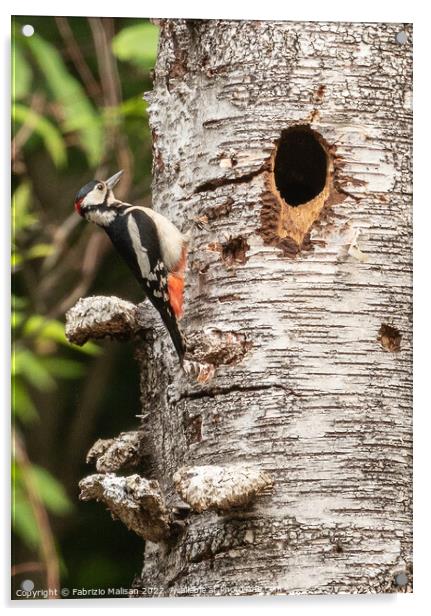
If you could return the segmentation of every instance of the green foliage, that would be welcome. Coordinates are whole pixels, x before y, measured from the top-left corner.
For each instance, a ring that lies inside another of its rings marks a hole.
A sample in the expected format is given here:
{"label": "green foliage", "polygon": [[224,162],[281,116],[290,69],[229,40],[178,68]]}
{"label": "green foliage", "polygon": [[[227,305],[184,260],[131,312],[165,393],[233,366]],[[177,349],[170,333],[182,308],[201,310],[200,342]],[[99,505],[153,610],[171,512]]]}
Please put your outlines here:
{"label": "green foliage", "polygon": [[33,132],[40,136],[53,161],[57,167],[61,167],[65,165],[67,160],[66,149],[62,136],[60,132],[51,121],[30,108],[20,104],[15,103],[13,107],[13,122],[15,126],[20,125],[25,125]]}
{"label": "green foliage", "polygon": [[14,193],[12,199],[13,224],[14,238],[20,232],[30,228],[36,223],[38,219],[34,212],[30,210],[31,202],[30,204],[31,188],[30,181],[24,181],[19,184]]}
{"label": "green foliage", "polygon": [[154,61],[157,50],[158,38],[158,28],[149,22],[141,23],[124,28],[114,37],[112,45],[113,51],[117,58],[123,61],[127,61],[146,69],[151,69],[154,65]]}
{"label": "green foliage", "polygon": [[[99,349],[93,342],[82,349],[69,343],[64,334],[64,324],[55,319],[49,319],[39,314],[30,314],[28,300],[15,294],[12,298],[12,327],[14,335],[14,343],[12,359],[12,407],[15,420],[25,427],[38,423],[39,414],[31,394],[31,388],[44,394],[57,389],[58,379],[77,379],[83,375],[84,367],[80,361],[54,356],[59,345],[77,350],[81,353],[92,355],[99,353]],[[53,250],[52,243],[37,241],[25,249],[20,246],[38,226],[39,220],[32,206],[30,181],[25,179],[17,186],[12,199],[13,235],[12,267],[23,266],[27,261],[43,258],[51,254]],[[40,532],[29,495],[19,467],[15,461],[13,469],[13,527],[15,532],[29,549],[38,550],[40,546]],[[57,167],[66,163],[66,145],[60,132],[51,121],[22,104],[15,103],[12,110],[14,125],[20,124],[39,135]],[[49,471],[34,464],[30,468],[30,480],[43,505],[54,515],[66,515],[73,507],[62,486]],[[15,56],[15,73],[24,69],[24,77],[18,77],[18,93],[15,88],[15,98],[24,96],[30,82],[29,76],[26,72],[28,65],[19,51]],[[51,351],[41,355],[37,350],[45,345]]]}
{"label": "green foliage", "polygon": [[120,112],[123,117],[134,117],[139,118],[142,123],[142,118],[146,117],[147,113],[147,104],[145,100],[141,97],[134,97],[124,101],[120,105]]}
{"label": "green foliage", "polygon": [[[135,161],[133,183],[139,195],[145,195],[150,184],[151,140],[147,119],[147,105],[141,96],[151,85],[148,70],[154,66],[159,29],[143,20],[115,20],[114,56],[123,62],[120,66],[121,91],[125,97],[117,106],[109,106],[103,103],[104,84],[95,52],[91,29],[85,18],[69,18],[68,22],[85,61],[99,88],[100,96],[91,92],[68,54],[54,17],[15,17],[12,32],[12,59],[13,179],[12,215],[13,219],[12,255],[14,295],[12,301],[13,355],[12,360],[12,402],[15,428],[31,460],[22,468],[15,457],[13,465],[13,525],[16,536],[30,551],[40,551],[41,537],[28,488],[30,481],[42,505],[51,516],[68,515],[73,510],[64,488],[56,477],[67,476],[56,458],[56,452],[45,451],[38,457],[46,442],[58,442],[58,434],[66,434],[70,426],[69,409],[76,408],[76,400],[88,385],[88,368],[102,349],[97,344],[89,343],[79,347],[68,342],[64,333],[64,316],[55,310],[70,295],[82,273],[83,235],[69,225],[75,178],[90,178],[99,169],[116,168],[119,143],[127,143],[131,159]],[[94,553],[94,565],[85,569],[89,587],[93,576],[102,587],[104,579],[122,579],[124,566]],[[24,23],[33,23],[36,33],[27,39],[20,33]],[[74,556],[81,565],[76,568],[75,577],[85,564],[78,545]],[[109,387],[108,396],[115,396],[119,385],[116,381]],[[112,273],[106,266],[100,275],[104,282]],[[56,469],[55,474],[35,463],[43,459],[45,465]],[[79,430],[80,416],[73,416],[73,428]],[[58,241],[64,228],[69,229],[67,239]],[[59,535],[55,540],[62,551],[64,536]],[[46,417],[58,412],[55,421],[45,421]],[[71,480],[74,490],[79,477],[73,476]],[[128,382],[130,374],[122,374],[118,377]],[[47,169],[51,177],[40,179]],[[94,534],[94,526],[82,531]],[[38,289],[47,288],[44,297]]]}
{"label": "green foliage", "polygon": [[25,97],[29,93],[32,79],[32,72],[21,47],[14,45],[12,52],[12,98],[18,100]]}
{"label": "green foliage", "polygon": [[40,545],[40,535],[34,511],[28,498],[26,487],[26,481],[31,483],[38,498],[48,511],[56,515],[61,516],[68,514],[73,510],[73,506],[62,485],[46,469],[34,464],[27,471],[30,475],[24,480],[23,471],[18,464],[14,462],[12,470],[13,476],[14,494],[12,510],[12,517],[13,529],[30,549],[38,549]]}
{"label": "green foliage", "polygon": [[25,489],[14,480],[13,486],[12,525],[14,531],[28,548],[34,550],[39,548],[40,540],[40,536],[39,531],[32,507]]}
{"label": "green foliage", "polygon": [[48,91],[52,97],[61,107],[64,118],[61,123],[64,133],[76,131],[79,136],[81,144],[86,153],[90,166],[95,166],[99,161],[102,153],[103,141],[103,129],[98,115],[78,81],[70,75],[59,53],[54,46],[35,35],[29,38],[25,39],[32,56],[45,80]]}
{"label": "green foliage", "polygon": [[25,425],[31,424],[39,419],[39,416],[36,407],[31,398],[24,380],[20,378],[15,374],[13,377],[12,386],[12,409],[16,418],[17,418]]}
{"label": "green foliage", "polygon": [[[12,61],[13,65],[13,116],[15,129],[24,124],[40,137],[55,164],[63,167],[66,163],[66,153],[65,136],[72,132],[78,136],[80,145],[86,154],[89,166],[95,166],[100,161],[103,147],[103,126],[99,115],[89,99],[79,81],[70,74],[58,50],[51,44],[36,34],[31,37],[23,37],[16,26],[13,31]],[[37,91],[45,96],[55,104],[50,114],[57,109],[59,113],[52,117],[44,110],[43,115],[30,107],[27,102],[36,81]],[[32,64],[37,71],[31,69]],[[23,101],[19,105],[18,100]]]}
{"label": "green foliage", "polygon": [[26,321],[22,331],[25,337],[32,337],[36,339],[36,341],[50,340],[55,342],[61,344],[85,354],[96,355],[100,353],[100,348],[93,343],[87,343],[85,346],[81,347],[69,343],[65,336],[63,323],[54,319],[48,319],[40,315],[34,315],[30,316]]}
{"label": "green foliage", "polygon": [[65,515],[69,513],[73,510],[73,506],[62,485],[53,477],[49,471],[37,465],[33,464],[31,469],[32,479],[39,497],[48,510],[57,515]]}
{"label": "green foliage", "polygon": [[27,423],[37,418],[37,412],[25,384],[29,385],[41,392],[49,392],[55,390],[57,386],[56,379],[75,379],[83,375],[85,371],[81,362],[75,360],[49,355],[41,355],[34,350],[50,343],[55,343],[54,347],[48,345],[52,352],[56,351],[58,344],[88,355],[96,355],[100,353],[100,349],[95,343],[89,343],[83,347],[74,346],[68,342],[64,334],[64,324],[57,320],[47,319],[40,315],[26,316],[22,309],[23,304],[14,297],[14,309],[12,313],[12,327],[15,332],[20,331],[21,341],[15,343],[13,354],[12,367],[14,412],[19,419]]}
{"label": "green foliage", "polygon": [[12,365],[12,377],[19,376],[25,381],[30,384],[36,389],[42,392],[48,392],[56,389],[56,384],[54,379],[43,363],[43,359],[37,356],[34,352],[27,348],[16,346],[14,351]]}

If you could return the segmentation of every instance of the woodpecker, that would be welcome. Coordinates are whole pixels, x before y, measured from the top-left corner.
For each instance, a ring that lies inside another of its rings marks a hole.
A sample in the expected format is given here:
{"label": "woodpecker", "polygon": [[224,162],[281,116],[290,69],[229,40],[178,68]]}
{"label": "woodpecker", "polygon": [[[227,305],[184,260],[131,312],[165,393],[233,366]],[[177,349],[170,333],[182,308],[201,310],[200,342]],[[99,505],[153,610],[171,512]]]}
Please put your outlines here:
{"label": "woodpecker", "polygon": [[145,294],[159,313],[169,333],[182,364],[186,349],[184,339],[178,327],[178,321],[183,315],[184,276],[187,253],[187,239],[167,218],[151,209],[122,202],[115,198],[113,190],[123,174],[122,170],[105,181],[92,180],[81,188],[76,195],[74,204],[77,214],[103,228],[143,289]]}

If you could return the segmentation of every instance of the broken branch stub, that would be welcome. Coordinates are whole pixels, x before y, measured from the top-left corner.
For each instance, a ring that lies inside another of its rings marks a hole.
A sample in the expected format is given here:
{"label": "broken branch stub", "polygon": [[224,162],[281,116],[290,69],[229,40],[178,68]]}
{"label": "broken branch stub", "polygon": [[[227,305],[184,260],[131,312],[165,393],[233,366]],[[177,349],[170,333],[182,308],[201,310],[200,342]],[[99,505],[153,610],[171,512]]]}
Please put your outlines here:
{"label": "broken branch stub", "polygon": [[[145,320],[143,317],[141,305],[136,305],[116,297],[92,296],[94,297],[81,298],[66,314],[65,335],[70,342],[81,346],[91,339],[101,339],[107,337],[128,338],[152,326],[152,318],[150,314],[145,312]],[[146,323],[147,316],[149,321]]]}
{"label": "broken branch stub", "polygon": [[115,472],[127,468],[132,468],[137,466],[141,463],[144,456],[143,446],[144,434],[142,431],[122,432],[118,437],[110,439],[98,439],[87,453],[86,463],[95,463],[97,471],[100,473]]}
{"label": "broken branch stub", "polygon": [[183,467],[178,470],[173,477],[175,488],[183,500],[191,506],[193,510],[199,513],[208,510],[227,510],[237,507],[243,507],[249,504],[259,494],[272,487],[273,483],[269,475],[264,471],[244,465],[219,466],[207,465],[205,466]]}
{"label": "broken branch stub", "polygon": [[[66,314],[65,334],[70,343],[82,346],[89,340],[102,339],[108,337],[126,340],[152,328],[160,330],[160,323],[155,315],[151,314],[151,309],[147,310],[145,303],[136,305],[116,297],[95,296],[81,299]],[[183,369],[187,376],[194,378],[201,383],[209,382],[214,374],[214,366],[207,362],[201,362],[186,359],[183,364]]]}
{"label": "broken branch stub", "polygon": [[133,531],[142,538],[154,542],[159,542],[168,538],[171,533],[171,517],[168,511],[158,481],[148,480],[136,474],[125,477],[119,477],[111,473],[109,474],[96,474],[88,476],[81,480],[79,484],[81,491],[79,497],[81,501],[96,500],[104,503],[111,512],[113,517],[122,521],[128,529]]}

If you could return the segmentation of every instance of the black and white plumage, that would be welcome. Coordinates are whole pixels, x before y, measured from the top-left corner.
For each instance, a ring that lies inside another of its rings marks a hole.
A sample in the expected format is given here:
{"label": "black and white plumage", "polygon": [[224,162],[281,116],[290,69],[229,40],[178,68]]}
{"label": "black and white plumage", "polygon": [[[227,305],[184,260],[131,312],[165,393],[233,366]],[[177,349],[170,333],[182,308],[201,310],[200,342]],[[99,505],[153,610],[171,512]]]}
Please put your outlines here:
{"label": "black and white plumage", "polygon": [[158,311],[168,331],[181,362],[185,353],[185,344],[177,322],[182,315],[184,280],[187,246],[187,241],[178,229],[166,218],[152,209],[128,204],[117,200],[113,193],[113,189],[122,175],[122,170],[104,182],[93,180],[80,189],[75,198],[75,209],[81,216],[103,228],[122,257],[144,290],[145,294]]}

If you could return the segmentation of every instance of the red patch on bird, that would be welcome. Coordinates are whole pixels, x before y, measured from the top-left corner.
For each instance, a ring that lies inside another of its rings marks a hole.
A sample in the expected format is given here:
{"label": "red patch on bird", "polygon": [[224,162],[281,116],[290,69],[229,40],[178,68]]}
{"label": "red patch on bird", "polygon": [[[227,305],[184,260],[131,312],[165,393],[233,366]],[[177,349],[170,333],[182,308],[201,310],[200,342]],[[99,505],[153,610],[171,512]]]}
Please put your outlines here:
{"label": "red patch on bird", "polygon": [[83,198],[76,200],[74,205],[75,207],[76,212],[81,216],[82,216],[81,207],[81,203],[82,205]]}
{"label": "red patch on bird", "polygon": [[180,259],[172,272],[168,274],[167,284],[168,284],[169,303],[177,319],[181,319],[183,315],[184,285],[184,274],[186,266],[187,256],[187,246],[185,243],[182,248]]}
{"label": "red patch on bird", "polygon": [[178,320],[183,316],[183,302],[184,282],[184,278],[181,276],[173,274],[168,274],[167,284],[168,284],[169,303],[175,315]]}

